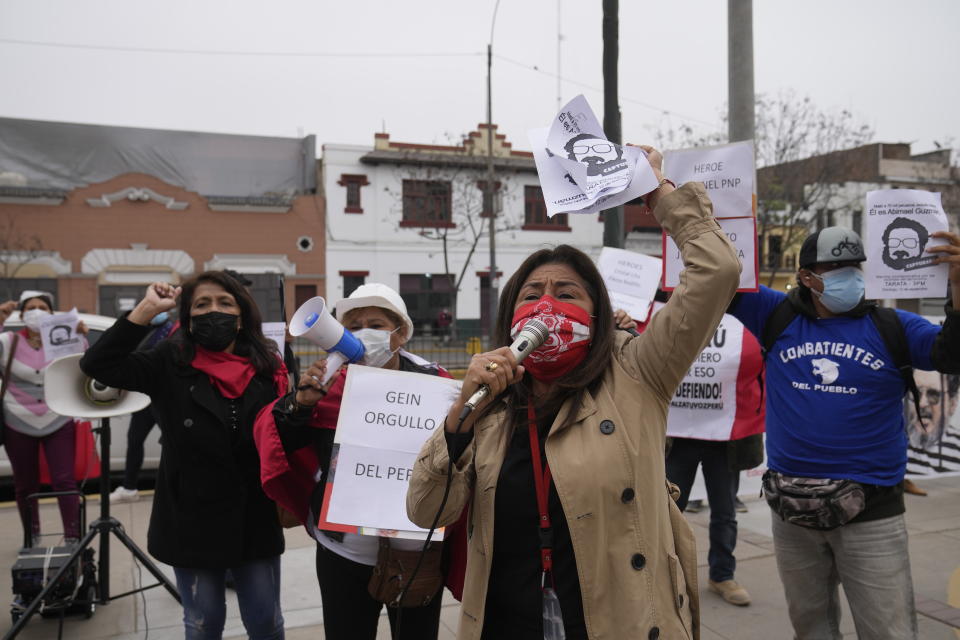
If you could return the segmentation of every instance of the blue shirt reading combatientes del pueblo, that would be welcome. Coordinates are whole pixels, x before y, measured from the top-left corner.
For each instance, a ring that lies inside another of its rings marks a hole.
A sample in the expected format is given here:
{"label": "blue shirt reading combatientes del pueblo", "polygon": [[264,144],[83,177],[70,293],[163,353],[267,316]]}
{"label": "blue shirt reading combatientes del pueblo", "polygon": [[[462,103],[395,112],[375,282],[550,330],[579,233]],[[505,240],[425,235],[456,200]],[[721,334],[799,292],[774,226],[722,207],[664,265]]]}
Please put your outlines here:
{"label": "blue shirt reading combatientes del pueblo", "polygon": [[[767,413],[766,418],[768,467],[787,475],[816,478],[849,479],[868,484],[891,486],[901,481],[905,471],[907,442],[902,405],[905,385],[882,338],[869,314],[859,317],[843,316],[813,319],[799,313],[776,340],[766,358]],[[766,320],[786,295],[762,286],[757,293],[743,293],[731,312],[756,336],[762,337]],[[913,366],[918,369],[933,369],[930,353],[940,327],[913,313],[896,310],[906,334]]]}

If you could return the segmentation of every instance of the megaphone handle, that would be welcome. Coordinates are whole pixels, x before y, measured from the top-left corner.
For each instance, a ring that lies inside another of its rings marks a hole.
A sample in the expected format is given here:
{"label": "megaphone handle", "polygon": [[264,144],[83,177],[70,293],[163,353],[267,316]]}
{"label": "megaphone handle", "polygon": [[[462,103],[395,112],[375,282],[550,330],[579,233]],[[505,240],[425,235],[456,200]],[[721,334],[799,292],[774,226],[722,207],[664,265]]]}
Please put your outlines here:
{"label": "megaphone handle", "polygon": [[330,351],[326,360],[326,369],[321,384],[324,385],[330,380],[332,376],[338,372],[341,366],[347,362],[347,358],[339,352],[335,351]]}

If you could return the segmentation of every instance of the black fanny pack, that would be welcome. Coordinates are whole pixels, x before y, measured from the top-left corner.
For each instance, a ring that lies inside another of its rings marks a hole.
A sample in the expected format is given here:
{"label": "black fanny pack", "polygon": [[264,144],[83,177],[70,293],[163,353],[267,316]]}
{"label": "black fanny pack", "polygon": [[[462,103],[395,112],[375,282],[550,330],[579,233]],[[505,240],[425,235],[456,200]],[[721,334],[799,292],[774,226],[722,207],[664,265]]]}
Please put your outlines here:
{"label": "black fanny pack", "polygon": [[845,524],[864,511],[866,500],[866,491],[864,486],[857,482],[850,480],[823,479],[787,476],[775,471],[769,470],[764,474],[762,481],[763,493],[772,510],[783,520],[792,524],[818,530],[832,530]]}

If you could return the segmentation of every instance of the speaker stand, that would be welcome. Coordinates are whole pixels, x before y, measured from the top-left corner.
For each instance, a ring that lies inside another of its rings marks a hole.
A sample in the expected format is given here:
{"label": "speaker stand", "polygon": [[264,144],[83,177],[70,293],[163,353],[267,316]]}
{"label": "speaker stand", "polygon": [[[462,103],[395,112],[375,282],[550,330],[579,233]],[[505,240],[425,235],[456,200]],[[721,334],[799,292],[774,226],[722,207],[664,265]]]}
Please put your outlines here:
{"label": "speaker stand", "polygon": [[[95,538],[99,537],[98,584],[97,604],[105,605],[114,600],[160,586],[164,587],[179,604],[181,600],[177,588],[125,532],[121,523],[110,515],[110,450],[111,434],[109,417],[102,417],[100,421],[100,517],[90,524],[89,529],[69,558],[54,575],[40,593],[34,598],[13,627],[3,636],[3,640],[9,640],[16,637],[40,608],[48,594],[56,587],[70,569],[74,569],[74,563],[79,562],[82,552],[92,545]],[[114,596],[110,596],[110,537],[112,533],[159,582],[137,588]]]}

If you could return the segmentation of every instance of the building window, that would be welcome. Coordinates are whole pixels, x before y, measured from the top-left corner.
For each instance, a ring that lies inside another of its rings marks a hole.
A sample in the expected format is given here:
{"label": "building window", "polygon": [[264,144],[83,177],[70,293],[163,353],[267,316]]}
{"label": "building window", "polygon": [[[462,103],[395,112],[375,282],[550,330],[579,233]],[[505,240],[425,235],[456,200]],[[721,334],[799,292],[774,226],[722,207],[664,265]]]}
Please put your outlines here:
{"label": "building window", "polygon": [[353,293],[357,288],[365,284],[365,278],[369,275],[369,271],[340,271],[340,274],[343,279],[343,296],[346,297]]}
{"label": "building window", "polygon": [[767,237],[767,253],[765,257],[765,266],[770,269],[776,269],[780,267],[783,258],[782,241],[782,237],[777,235],[771,235]]}
{"label": "building window", "polygon": [[296,284],[294,289],[295,305],[295,309],[299,309],[304,304],[312,298],[317,296],[317,289],[316,285],[304,284]]}
{"label": "building window", "polygon": [[852,218],[852,226],[854,231],[858,234],[862,234],[862,223],[863,211],[859,209],[853,211]]}
{"label": "building window", "polygon": [[366,186],[370,184],[365,174],[342,174],[338,184],[346,188],[346,204],[344,212],[358,214],[363,213],[361,202],[361,187]]}
{"label": "building window", "polygon": [[492,208],[498,212],[502,210],[502,204],[501,181],[494,182],[493,193],[488,194],[486,190],[487,180],[477,180],[477,187],[480,192],[481,202],[481,210],[480,217],[485,218],[490,216],[491,202],[487,199],[492,195]]}
{"label": "building window", "polygon": [[452,203],[451,183],[447,181],[415,180],[404,179],[402,187],[402,205],[403,209],[401,226],[408,227],[453,227],[451,207]]}
{"label": "building window", "polygon": [[407,306],[407,310],[416,327],[420,328],[433,327],[441,311],[445,308],[450,309],[452,305],[452,299],[453,285],[450,278],[443,274],[400,274],[399,281],[400,288],[399,292]]}
{"label": "building window", "polygon": [[549,218],[547,214],[547,210],[542,190],[539,186],[524,186],[524,198],[525,220],[522,230],[570,231],[568,224],[568,214],[559,214]]}

